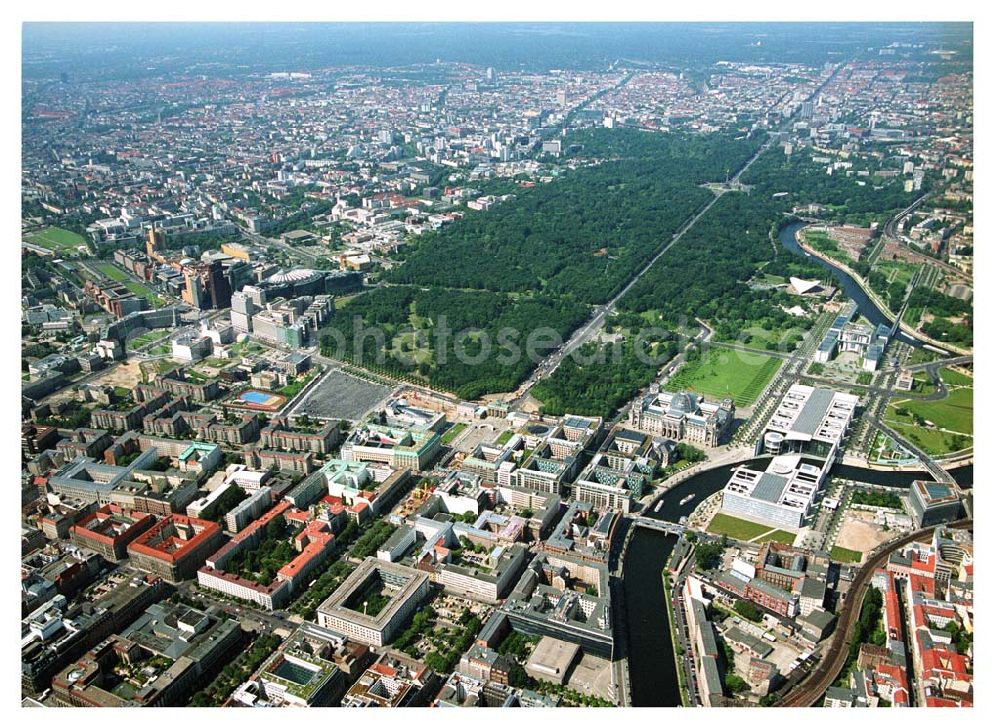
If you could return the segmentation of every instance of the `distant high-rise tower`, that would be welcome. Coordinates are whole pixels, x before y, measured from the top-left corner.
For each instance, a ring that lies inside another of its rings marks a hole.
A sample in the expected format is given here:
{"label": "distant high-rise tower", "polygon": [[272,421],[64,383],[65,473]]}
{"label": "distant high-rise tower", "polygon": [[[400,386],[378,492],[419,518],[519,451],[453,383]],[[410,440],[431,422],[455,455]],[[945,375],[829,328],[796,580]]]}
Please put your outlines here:
{"label": "distant high-rise tower", "polygon": [[496,81],[496,70],[492,67],[488,67],[486,73],[486,80],[491,83]]}
{"label": "distant high-rise tower", "polygon": [[160,229],[150,227],[147,234],[147,240],[146,247],[147,255],[154,258],[154,253],[164,249],[166,244],[165,237],[165,233]]}
{"label": "distant high-rise tower", "polygon": [[232,291],[229,283],[222,269],[221,262],[216,260],[209,263],[203,262],[187,265],[185,269],[185,288],[182,292],[182,299],[197,309],[216,309],[229,307],[231,303]]}
{"label": "distant high-rise tower", "polygon": [[252,317],[262,308],[265,301],[261,296],[263,292],[251,286],[247,286],[241,291],[233,293],[231,301],[231,322],[235,330],[244,333],[252,332]]}

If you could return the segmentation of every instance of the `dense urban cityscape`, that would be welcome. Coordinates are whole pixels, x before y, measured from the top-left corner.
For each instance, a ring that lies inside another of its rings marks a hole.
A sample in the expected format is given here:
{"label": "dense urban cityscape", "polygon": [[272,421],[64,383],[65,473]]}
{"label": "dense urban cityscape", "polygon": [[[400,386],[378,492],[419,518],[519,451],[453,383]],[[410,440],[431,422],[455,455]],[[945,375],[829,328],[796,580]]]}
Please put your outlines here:
{"label": "dense urban cityscape", "polygon": [[25,707],[417,707],[698,706],[967,707],[973,701],[973,24],[426,25],[26,24],[23,28],[21,134],[21,704]]}

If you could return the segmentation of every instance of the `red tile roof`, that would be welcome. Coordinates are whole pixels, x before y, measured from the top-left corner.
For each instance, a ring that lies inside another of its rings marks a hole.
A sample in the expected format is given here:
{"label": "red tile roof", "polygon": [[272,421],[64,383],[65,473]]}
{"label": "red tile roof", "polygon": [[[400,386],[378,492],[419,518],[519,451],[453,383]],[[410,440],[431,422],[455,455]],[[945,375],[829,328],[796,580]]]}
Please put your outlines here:
{"label": "red tile roof", "polygon": [[[132,542],[128,547],[128,551],[175,564],[203,544],[221,532],[221,527],[214,522],[178,514],[172,514],[163,519]],[[191,526],[195,534],[186,540],[172,535],[163,537],[161,533],[173,525]],[[162,537],[156,544],[152,543],[158,536]]]}

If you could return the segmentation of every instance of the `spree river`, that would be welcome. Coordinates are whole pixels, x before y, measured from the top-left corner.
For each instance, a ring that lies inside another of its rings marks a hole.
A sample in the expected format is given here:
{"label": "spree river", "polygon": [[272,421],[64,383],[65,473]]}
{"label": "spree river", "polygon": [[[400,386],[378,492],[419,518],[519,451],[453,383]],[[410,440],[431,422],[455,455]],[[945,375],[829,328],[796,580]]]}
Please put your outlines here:
{"label": "spree river", "polygon": [[640,707],[672,707],[682,705],[667,612],[668,607],[662,581],[662,574],[677,537],[641,527],[635,532],[629,544],[626,561],[623,566],[624,598],[627,612],[627,654],[631,691],[631,704]]}
{"label": "spree river", "polygon": [[[639,527],[629,544],[623,567],[624,592],[627,608],[628,660],[632,705],[676,707],[681,704],[662,580],[662,573],[677,538]],[[677,523],[683,517],[691,514],[698,504],[724,487],[734,468],[740,465],[750,465],[757,469],[765,469],[770,457],[763,457],[702,471],[660,496],[648,516]],[[915,471],[883,471],[843,465],[835,465],[830,476],[896,488],[906,488],[916,479],[934,479],[928,473]],[[949,471],[962,488],[972,486],[973,468],[969,465]],[[695,496],[681,504],[690,494]]]}
{"label": "spree river", "polygon": [[[782,246],[791,252],[802,257],[806,257],[824,267],[833,274],[839,283],[845,296],[857,304],[858,312],[874,325],[884,324],[891,329],[894,322],[888,319],[874,303],[857,282],[849,274],[819,258],[808,254],[799,244],[795,236],[798,230],[806,227],[806,223],[800,221],[787,224],[780,231],[778,236]],[[894,337],[917,348],[922,348],[925,344],[898,330]]]}
{"label": "spree river", "polygon": [[[662,580],[662,571],[676,542],[676,537],[664,537],[661,533],[639,528],[635,534],[624,557],[623,572],[624,591],[627,607],[628,661],[633,705],[638,706],[676,706],[681,704]],[[769,458],[764,457],[707,470],[693,476],[659,497],[648,516],[677,523],[683,517],[690,515],[701,502],[724,487],[736,466],[750,463],[757,469],[765,469]],[[784,226],[779,233],[779,240],[785,248],[797,255],[809,257],[830,271],[840,284],[845,296],[856,303],[860,314],[876,325],[881,324],[891,327],[893,323],[885,316],[853,278],[842,270],[806,253],[795,239],[795,233],[807,224],[799,221]],[[836,464],[829,476],[891,487],[906,488],[916,479],[933,480],[929,473],[914,471],[883,471]],[[949,471],[960,486],[966,488],[972,485],[973,468],[969,465]],[[923,347],[922,343],[900,331],[895,337],[915,347]]]}

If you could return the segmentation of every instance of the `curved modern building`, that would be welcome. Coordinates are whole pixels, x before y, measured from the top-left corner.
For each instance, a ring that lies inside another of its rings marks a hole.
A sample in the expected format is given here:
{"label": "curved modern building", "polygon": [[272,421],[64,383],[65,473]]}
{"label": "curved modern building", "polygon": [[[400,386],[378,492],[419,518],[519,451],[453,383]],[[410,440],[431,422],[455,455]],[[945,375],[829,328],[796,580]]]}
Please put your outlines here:
{"label": "curved modern building", "polygon": [[767,455],[779,455],[784,441],[784,435],[778,432],[767,432],[764,437],[764,450]]}
{"label": "curved modern building", "polygon": [[272,300],[279,297],[288,298],[326,294],[337,294],[349,292],[362,286],[362,276],[359,272],[345,271],[321,271],[305,268],[294,268],[286,270],[282,269],[264,279],[257,287],[266,292],[268,299]]}

